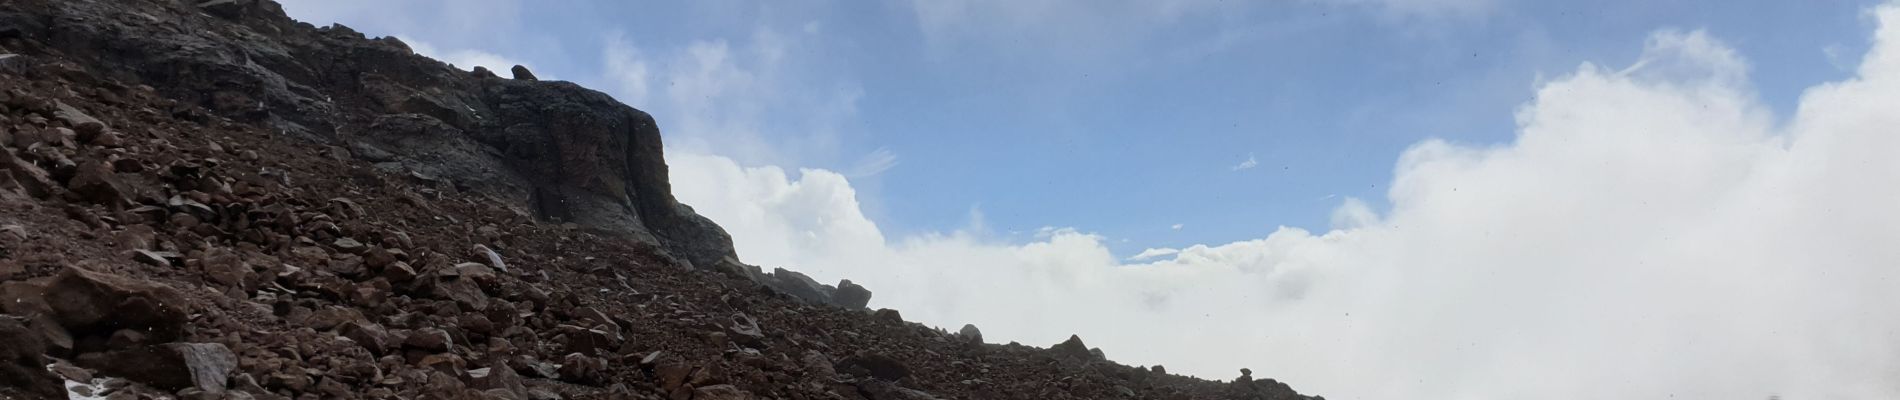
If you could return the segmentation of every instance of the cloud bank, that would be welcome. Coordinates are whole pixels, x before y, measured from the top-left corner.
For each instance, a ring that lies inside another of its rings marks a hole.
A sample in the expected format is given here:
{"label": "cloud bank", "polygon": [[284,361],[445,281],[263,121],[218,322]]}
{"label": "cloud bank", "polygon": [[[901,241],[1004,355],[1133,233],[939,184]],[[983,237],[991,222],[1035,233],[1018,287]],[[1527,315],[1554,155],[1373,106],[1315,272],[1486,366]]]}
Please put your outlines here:
{"label": "cloud bank", "polygon": [[[1649,398],[1728,399],[1900,399],[1900,228],[1900,52],[1900,6],[1874,10],[1881,24],[1855,78],[1809,88],[1794,115],[1778,121],[1748,86],[1748,64],[1720,41],[1702,32],[1662,31],[1651,37],[1639,62],[1623,69],[1589,64],[1539,85],[1534,100],[1516,110],[1519,133],[1509,144],[1475,145],[1432,140],[1414,145],[1396,162],[1385,211],[1349,198],[1333,214],[1334,229],[1322,233],[1284,227],[1255,240],[1147,251],[1128,260],[1111,255],[1105,237],[1057,227],[1026,243],[1004,242],[973,230],[890,238],[865,216],[847,176],[829,170],[752,167],[704,152],[668,150],[677,195],[730,230],[747,262],[798,269],[826,281],[848,277],[878,291],[872,306],[902,309],[906,317],[944,327],[974,322],[992,339],[1047,346],[1076,333],[1125,364],[1166,364],[1170,370],[1225,380],[1244,367],[1332,399],[1556,399]],[[724,45],[688,51],[693,60],[714,61]]]}

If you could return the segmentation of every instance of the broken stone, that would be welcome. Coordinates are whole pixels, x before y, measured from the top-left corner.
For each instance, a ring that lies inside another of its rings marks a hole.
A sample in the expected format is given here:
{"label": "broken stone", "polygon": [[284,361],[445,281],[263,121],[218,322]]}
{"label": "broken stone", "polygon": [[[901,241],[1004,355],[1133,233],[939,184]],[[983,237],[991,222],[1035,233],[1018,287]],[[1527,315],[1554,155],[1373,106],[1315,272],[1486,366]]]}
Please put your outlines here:
{"label": "broken stone", "polygon": [[513,369],[503,366],[482,368],[468,371],[467,375],[470,377],[469,387],[481,390],[502,390],[520,397],[527,395],[527,390],[522,379]]}
{"label": "broken stone", "polygon": [[556,329],[566,340],[562,343],[566,351],[577,353],[592,355],[604,350],[610,350],[616,347],[616,335],[595,329],[584,328],[571,325],[560,325]]}
{"label": "broken stone", "polygon": [[858,382],[858,390],[871,400],[936,400],[940,398],[928,393],[899,386],[892,382],[877,380],[866,380]]}
{"label": "broken stone", "polygon": [[854,310],[866,308],[872,296],[872,292],[862,286],[845,279],[840,282],[836,290],[833,294],[833,301],[836,306]]}
{"label": "broken stone", "polygon": [[451,350],[453,341],[446,331],[435,328],[422,328],[413,332],[403,342],[403,348],[420,350],[433,353],[443,353]]}
{"label": "broken stone", "polygon": [[73,267],[68,267],[46,287],[45,301],[60,324],[75,335],[106,334],[121,329],[140,330],[158,342],[168,342],[179,338],[190,313],[189,304],[181,292],[166,285]]}
{"label": "broken stone", "polygon": [[332,246],[339,251],[352,254],[360,254],[366,250],[366,246],[362,243],[352,238],[346,237],[335,240],[332,244]]}
{"label": "broken stone", "polygon": [[1093,358],[1093,354],[1077,335],[1072,335],[1069,339],[1050,348],[1050,350],[1060,357],[1064,357],[1082,359],[1088,359]]}
{"label": "broken stone", "polygon": [[519,80],[534,81],[538,80],[534,74],[526,67],[522,65],[516,65],[511,68],[513,79]]}
{"label": "broken stone", "polygon": [[892,381],[897,381],[909,376],[911,372],[909,368],[900,361],[885,355],[866,352],[862,352],[839,362],[836,366],[837,371],[854,375],[865,376]]}
{"label": "broken stone", "polygon": [[964,338],[968,342],[981,344],[983,341],[982,335],[979,329],[974,324],[967,324],[959,330],[958,334]]}
{"label": "broken stone", "polygon": [[893,323],[901,323],[904,321],[899,311],[892,309],[879,309],[874,314],[874,318],[875,318],[881,321]]}
{"label": "broken stone", "polygon": [[139,249],[133,251],[134,259],[139,262],[155,266],[166,267],[171,267],[174,260],[181,258],[181,256],[174,252],[154,251]]}
{"label": "broken stone", "polygon": [[82,199],[95,204],[117,205],[125,203],[125,194],[131,190],[118,180],[112,166],[106,162],[95,160],[88,160],[77,168],[75,174],[68,182],[67,188]]}
{"label": "broken stone", "polygon": [[592,357],[579,353],[573,353],[566,355],[558,371],[562,381],[579,384],[600,384],[605,382],[605,375],[607,371],[607,362],[603,359]]}
{"label": "broken stone", "polygon": [[60,378],[46,368],[48,363],[42,355],[45,351],[45,344],[39,334],[28,328],[25,320],[14,316],[0,315],[0,342],[6,345],[0,345],[0,387],[7,387],[34,398],[66,398],[66,392]]}
{"label": "broken stone", "polygon": [[230,373],[238,367],[238,360],[235,354],[221,343],[164,343],[105,353],[89,353],[80,357],[79,362],[83,365],[97,369],[104,373],[171,390],[194,388],[213,393],[222,393],[226,388]]}
{"label": "broken stone", "polygon": [[751,393],[741,390],[734,386],[727,384],[721,384],[695,388],[693,392],[692,400],[749,400],[754,398]]}
{"label": "broken stone", "polygon": [[376,355],[383,355],[388,351],[392,343],[389,333],[381,326],[372,322],[364,321],[351,321],[338,326],[337,333],[342,336],[350,339]]}
{"label": "broken stone", "polygon": [[756,320],[743,313],[735,313],[731,318],[731,324],[728,329],[734,334],[734,339],[742,345],[757,348],[764,347],[764,335]]}
{"label": "broken stone", "polygon": [[0,167],[10,174],[11,181],[6,185],[35,198],[46,198],[54,193],[59,187],[54,182],[50,174],[34,164],[16,156],[11,148],[0,148]]}
{"label": "broken stone", "polygon": [[74,129],[82,142],[89,142],[92,137],[104,132],[106,127],[101,121],[64,102],[55,101],[54,105],[56,109],[53,114],[54,119],[61,120]]}
{"label": "broken stone", "polygon": [[476,256],[486,259],[493,268],[498,271],[505,272],[509,271],[508,267],[499,254],[486,246],[481,244],[475,244],[472,249]]}

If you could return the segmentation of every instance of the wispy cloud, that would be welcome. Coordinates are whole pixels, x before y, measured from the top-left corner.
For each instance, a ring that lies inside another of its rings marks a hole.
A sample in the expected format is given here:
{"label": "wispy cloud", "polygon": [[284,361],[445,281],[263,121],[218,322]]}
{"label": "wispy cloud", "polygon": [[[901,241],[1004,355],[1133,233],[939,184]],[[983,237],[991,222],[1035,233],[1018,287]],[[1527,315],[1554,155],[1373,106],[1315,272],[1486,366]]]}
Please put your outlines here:
{"label": "wispy cloud", "polygon": [[851,167],[846,175],[852,179],[866,178],[878,175],[898,165],[898,156],[887,148],[880,147],[874,151],[863,156]]}
{"label": "wispy cloud", "polygon": [[1231,167],[1231,170],[1235,171],[1239,171],[1251,169],[1257,167],[1259,164],[1253,153],[1249,153],[1247,159]]}

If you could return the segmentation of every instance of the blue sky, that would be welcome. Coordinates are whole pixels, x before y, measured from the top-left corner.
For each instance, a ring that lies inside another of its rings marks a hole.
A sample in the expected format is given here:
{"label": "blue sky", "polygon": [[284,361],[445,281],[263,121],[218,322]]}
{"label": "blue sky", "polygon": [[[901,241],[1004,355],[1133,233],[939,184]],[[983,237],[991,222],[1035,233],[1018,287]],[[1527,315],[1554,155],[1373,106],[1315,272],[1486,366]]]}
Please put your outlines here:
{"label": "blue sky", "polygon": [[[414,1],[370,8],[290,3],[292,12],[309,20],[338,20],[368,33],[398,35],[446,51],[478,50],[532,65],[545,76],[582,81],[657,114],[665,129],[690,111],[632,98],[603,79],[602,48],[618,37],[647,56],[664,55],[710,40],[739,50],[773,40],[784,53],[769,72],[785,98],[761,100],[753,109],[719,116],[758,125],[751,140],[776,150],[732,155],[744,164],[845,169],[881,148],[897,158],[894,168],[852,180],[871,217],[890,233],[903,234],[965,227],[976,209],[990,230],[1003,237],[1048,226],[1073,227],[1113,238],[1118,253],[1253,237],[1282,225],[1325,229],[1329,211],[1348,195],[1381,205],[1394,160],[1407,146],[1429,137],[1472,143],[1498,143],[1511,137],[1513,109],[1529,100],[1538,77],[1564,73],[1587,61],[1616,64],[1634,61],[1644,37],[1658,28],[1704,29],[1724,39],[1753,62],[1757,87],[1777,112],[1788,113],[1800,90],[1815,82],[1843,77],[1866,45],[1868,1],[1660,1],[1550,2],[1394,0],[1358,2],[1298,1],[1270,2],[969,2],[939,18],[906,2],[790,1],[623,2],[571,1],[555,6],[482,0],[436,10],[436,2]],[[813,103],[852,101],[856,111],[838,116]],[[1256,168],[1233,170],[1251,157]]]}
{"label": "blue sky", "polygon": [[1221,380],[1243,367],[1331,399],[1709,398],[1900,399],[1899,290],[1900,206],[1900,178],[1900,4],[1865,1],[1604,1],[1587,3],[1495,0],[1065,0],[674,2],[475,0],[287,0],[293,17],[341,22],[372,35],[398,35],[418,51],[465,67],[528,64],[543,78],[579,81],[654,114],[663,128],[676,195],[729,230],[745,262],[799,270],[826,282],[848,277],[877,292],[870,306],[895,308],[914,321],[951,328],[976,323],[990,340],[1048,346],[1076,333],[1117,361]]}

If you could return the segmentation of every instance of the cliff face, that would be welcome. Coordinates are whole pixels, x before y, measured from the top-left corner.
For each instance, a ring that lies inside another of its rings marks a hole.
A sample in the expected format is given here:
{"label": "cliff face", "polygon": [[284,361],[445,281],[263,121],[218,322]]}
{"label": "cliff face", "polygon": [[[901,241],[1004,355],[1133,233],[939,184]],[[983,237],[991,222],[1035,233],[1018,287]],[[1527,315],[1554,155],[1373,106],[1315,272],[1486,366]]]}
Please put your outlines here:
{"label": "cliff face", "polygon": [[[219,117],[265,126],[285,134],[340,146],[337,155],[372,162],[379,168],[425,180],[439,180],[466,189],[542,221],[572,222],[662,246],[672,255],[700,267],[711,267],[734,255],[729,237],[717,226],[676,201],[671,193],[658,127],[650,116],[602,94],[570,83],[504,79],[486,71],[469,72],[417,55],[395,38],[370,39],[344,26],[317,28],[289,19],[275,2],[209,1],[202,7],[191,2],[14,0],[12,8],[23,10],[0,15],[0,32],[7,36],[36,38],[45,51],[104,72],[105,79],[146,84],[185,105],[202,107]],[[174,18],[200,13],[214,18]]]}
{"label": "cliff face", "polygon": [[1075,336],[1051,349],[983,343],[976,326],[954,333],[904,321],[896,310],[864,311],[871,292],[846,280],[833,288],[782,268],[769,274],[736,261],[726,233],[671,197],[658,129],[650,116],[574,84],[462,71],[416,55],[395,39],[370,39],[339,25],[321,29],[291,20],[270,0],[0,0],[0,399],[89,398],[270,399],[1104,399],[1108,398],[1309,400],[1270,378],[1214,382],[1114,363]]}

